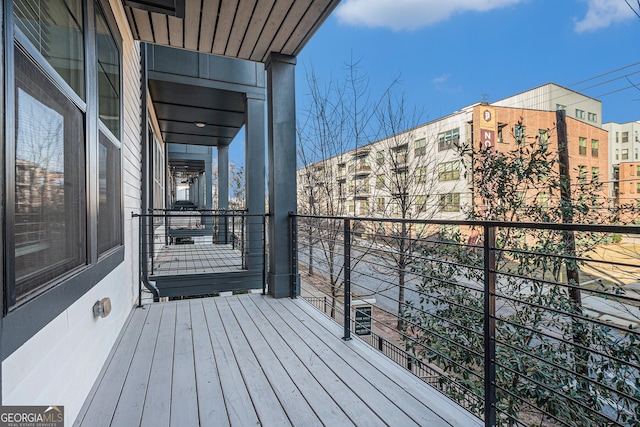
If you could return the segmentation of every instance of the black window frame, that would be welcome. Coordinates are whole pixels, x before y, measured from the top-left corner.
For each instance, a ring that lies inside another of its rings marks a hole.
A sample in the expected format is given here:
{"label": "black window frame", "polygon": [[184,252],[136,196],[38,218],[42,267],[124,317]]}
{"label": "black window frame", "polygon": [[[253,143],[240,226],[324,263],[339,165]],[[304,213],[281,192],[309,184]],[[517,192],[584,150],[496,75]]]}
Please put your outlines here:
{"label": "black window frame", "polygon": [[[4,167],[4,183],[2,194],[5,203],[4,226],[1,231],[4,243],[2,253],[4,263],[0,271],[2,275],[2,309],[0,321],[3,325],[4,334],[0,334],[0,355],[3,360],[84,295],[124,261],[124,245],[118,246],[98,259],[96,236],[97,232],[96,222],[97,190],[97,148],[100,125],[98,119],[96,89],[92,87],[97,79],[95,60],[95,20],[93,16],[95,5],[93,0],[83,0],[84,38],[84,69],[86,93],[84,100],[79,97],[20,31],[15,31],[12,1],[3,2],[4,31],[3,35],[4,55],[4,70],[13,70],[15,66],[14,46],[18,46],[34,59],[41,73],[54,83],[56,87],[82,110],[84,115],[84,137],[82,141],[85,147],[86,225],[84,232],[87,238],[87,264],[56,278],[44,290],[17,304],[10,297],[11,289],[15,287],[14,247],[15,209],[15,114],[15,90],[14,73],[3,71],[4,86],[3,103],[5,122],[2,154],[0,158]],[[97,0],[102,8],[118,48],[120,60],[120,119],[122,124],[122,80],[123,56],[122,39],[108,0]],[[122,128],[117,138],[122,142]],[[124,211],[121,207],[121,219]]]}

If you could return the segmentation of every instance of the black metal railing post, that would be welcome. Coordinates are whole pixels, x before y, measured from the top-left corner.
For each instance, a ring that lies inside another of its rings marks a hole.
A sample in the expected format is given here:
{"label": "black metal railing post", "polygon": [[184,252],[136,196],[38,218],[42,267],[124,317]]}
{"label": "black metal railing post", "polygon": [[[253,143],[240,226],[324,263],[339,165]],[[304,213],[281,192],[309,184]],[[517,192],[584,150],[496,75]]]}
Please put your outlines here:
{"label": "black metal railing post", "polygon": [[344,222],[344,268],[344,308],[343,312],[344,320],[344,334],[343,338],[345,341],[351,339],[350,333],[351,321],[351,281],[350,244],[350,237],[351,233],[350,228],[351,228],[349,219],[345,219]]}
{"label": "black metal railing post", "polygon": [[[142,265],[146,263],[142,254],[144,253],[143,246],[143,233],[142,218],[140,215],[138,218],[139,234],[140,258],[140,268],[141,268],[139,280],[138,299],[138,307],[142,307],[142,300],[141,302],[142,294],[142,289],[143,273],[146,277],[146,268]],[[134,218],[137,215],[133,214]]]}
{"label": "black metal railing post", "polygon": [[297,296],[296,288],[297,288],[298,259],[298,239],[297,220],[297,216],[290,212],[290,217],[291,253],[291,267],[290,292],[290,298],[295,299]]}
{"label": "black metal railing post", "polygon": [[496,426],[497,419],[496,414],[496,327],[496,275],[495,242],[496,231],[495,226],[485,225],[484,230],[484,345],[484,396],[485,400],[484,409],[484,414],[485,426],[490,427]]}

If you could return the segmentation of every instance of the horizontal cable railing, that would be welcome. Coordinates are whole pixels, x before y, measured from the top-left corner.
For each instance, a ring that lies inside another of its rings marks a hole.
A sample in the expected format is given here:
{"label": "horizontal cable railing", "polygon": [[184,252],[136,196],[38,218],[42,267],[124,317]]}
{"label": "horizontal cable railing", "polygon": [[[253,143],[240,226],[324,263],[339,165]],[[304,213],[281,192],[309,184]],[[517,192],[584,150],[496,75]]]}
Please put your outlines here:
{"label": "horizontal cable railing", "polygon": [[[215,283],[215,275],[223,275],[228,278],[230,274],[249,272],[260,279],[260,287],[264,289],[266,281],[266,215],[252,215],[243,210],[153,210],[147,215],[134,214],[139,220],[141,290],[143,285],[159,294],[154,297],[162,296],[162,289],[153,289],[155,285],[160,288],[159,282],[184,283],[184,296],[189,296],[201,291],[207,291],[206,283]],[[236,290],[237,284],[230,280],[230,290]],[[181,292],[172,285],[171,296]],[[192,279],[190,284],[186,279]]]}
{"label": "horizontal cable railing", "polygon": [[627,426],[640,424],[640,226],[570,224],[529,224],[508,222],[441,221],[292,215],[293,240],[302,296],[343,326],[345,340],[356,335],[482,419],[486,425],[610,425]]}

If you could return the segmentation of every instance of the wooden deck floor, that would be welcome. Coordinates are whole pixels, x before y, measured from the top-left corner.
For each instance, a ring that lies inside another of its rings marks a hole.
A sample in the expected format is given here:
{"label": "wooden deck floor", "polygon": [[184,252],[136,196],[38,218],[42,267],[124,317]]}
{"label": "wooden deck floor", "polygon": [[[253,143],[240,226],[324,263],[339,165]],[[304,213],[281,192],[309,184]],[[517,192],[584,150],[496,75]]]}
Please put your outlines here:
{"label": "wooden deck floor", "polygon": [[242,260],[241,251],[237,248],[233,248],[231,244],[195,243],[196,244],[173,245],[161,247],[158,251],[151,274],[159,276],[205,273],[216,273],[242,270]]}
{"label": "wooden deck floor", "polygon": [[467,426],[482,425],[479,420],[357,338],[347,342],[341,340],[341,327],[301,299],[275,299],[257,294],[152,304],[134,310],[75,424],[79,426],[249,426],[384,426]]}

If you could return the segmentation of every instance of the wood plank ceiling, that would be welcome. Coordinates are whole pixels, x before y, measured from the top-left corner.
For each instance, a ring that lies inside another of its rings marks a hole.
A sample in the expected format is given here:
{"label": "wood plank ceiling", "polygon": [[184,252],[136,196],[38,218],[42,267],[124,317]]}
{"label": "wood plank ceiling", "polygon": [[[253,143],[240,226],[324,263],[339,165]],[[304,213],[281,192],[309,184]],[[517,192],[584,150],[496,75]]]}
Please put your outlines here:
{"label": "wood plank ceiling", "polygon": [[[259,62],[266,62],[271,51],[296,57],[310,38],[338,4],[339,0],[156,0],[141,1],[124,0],[125,9],[129,23],[135,38],[145,42]],[[166,8],[154,7],[154,3],[161,7],[170,2],[173,6]]]}

